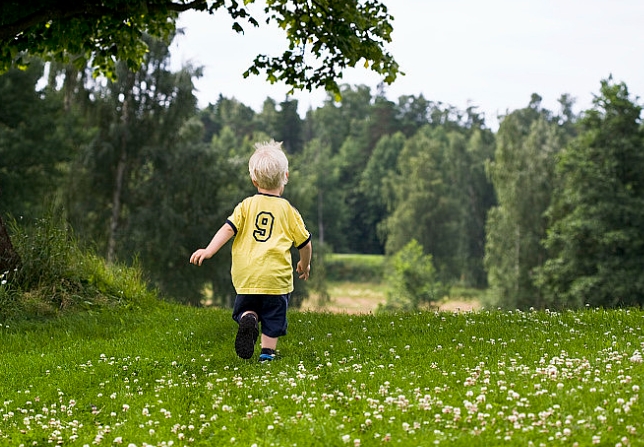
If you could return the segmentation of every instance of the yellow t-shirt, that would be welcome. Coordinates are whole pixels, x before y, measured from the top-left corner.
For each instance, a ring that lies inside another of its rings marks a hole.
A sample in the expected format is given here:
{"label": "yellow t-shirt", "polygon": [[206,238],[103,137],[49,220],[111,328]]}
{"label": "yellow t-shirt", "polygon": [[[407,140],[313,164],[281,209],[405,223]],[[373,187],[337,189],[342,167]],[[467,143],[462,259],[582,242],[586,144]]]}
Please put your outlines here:
{"label": "yellow t-shirt", "polygon": [[278,295],[293,292],[293,269],[290,248],[294,246],[299,249],[307,244],[311,237],[298,211],[285,198],[258,193],[259,194],[247,198],[237,205],[227,222],[236,232],[232,247],[232,261],[231,272],[233,284],[238,294],[265,294]]}

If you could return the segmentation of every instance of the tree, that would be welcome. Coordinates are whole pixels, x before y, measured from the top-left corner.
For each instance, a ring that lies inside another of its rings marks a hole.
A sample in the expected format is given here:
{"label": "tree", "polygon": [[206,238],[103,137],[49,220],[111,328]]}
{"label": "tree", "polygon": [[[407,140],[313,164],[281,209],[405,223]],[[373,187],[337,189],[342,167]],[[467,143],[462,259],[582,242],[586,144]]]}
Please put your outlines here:
{"label": "tree", "polygon": [[212,293],[213,304],[231,306],[234,293],[230,276],[230,250],[224,250],[203,268],[196,269],[186,261],[195,248],[206,245],[231,212],[249,183],[246,164],[230,156],[230,147],[246,146],[251,147],[250,143],[235,142],[232,132],[227,128],[209,144],[200,143],[202,124],[198,119],[192,118],[185,121],[178,131],[178,143],[167,146],[148,146],[143,157],[148,160],[143,173],[129,192],[127,225],[122,232],[119,250],[120,257],[127,259],[137,258],[152,282],[164,293],[181,302],[197,306],[202,305],[204,285],[208,285]]}
{"label": "tree", "polygon": [[[12,0],[0,2],[0,73],[15,65],[24,65],[26,55],[38,55],[64,61],[74,62],[80,68],[89,62],[100,73],[114,76],[117,61],[125,62],[131,70],[138,70],[148,48],[142,36],[146,33],[167,41],[175,32],[175,23],[179,13],[189,10],[203,11],[212,14],[224,9],[234,20],[232,30],[243,34],[242,21],[256,27],[260,24],[251,14],[247,6],[255,0],[240,2],[236,0],[80,0],[73,2],[66,0],[34,0],[26,2]],[[297,89],[313,89],[321,86],[337,95],[339,91],[336,81],[341,78],[344,70],[360,63],[371,70],[382,75],[386,83],[394,82],[399,72],[399,66],[384,47],[391,39],[393,17],[389,15],[386,6],[377,0],[363,2],[338,0],[278,0],[265,3],[266,22],[284,30],[288,47],[280,56],[258,55],[243,76],[265,72],[267,80],[272,83],[281,81]]]}
{"label": "tree", "polygon": [[0,77],[0,175],[2,186],[2,195],[0,195],[0,211],[30,220],[43,214],[42,205],[46,196],[51,197],[62,183],[66,174],[66,168],[75,151],[74,141],[81,127],[75,124],[75,114],[65,114],[60,93],[49,89],[38,89],[37,84],[43,73],[43,64],[35,60],[26,70],[12,69]]}
{"label": "tree", "polygon": [[405,136],[409,137],[413,135],[422,127],[428,124],[428,116],[431,103],[425,99],[422,94],[418,97],[405,95],[398,98],[398,104],[399,118],[401,130]]}
{"label": "tree", "polygon": [[469,135],[464,150],[460,155],[463,160],[455,165],[458,169],[453,177],[458,188],[462,212],[460,224],[461,238],[456,251],[461,274],[459,280],[466,285],[476,287],[487,287],[487,277],[484,266],[485,246],[485,222],[490,208],[496,204],[496,197],[493,186],[485,171],[485,165],[494,157],[495,135],[488,129],[473,127]]}
{"label": "tree", "polygon": [[[169,51],[166,45],[159,41],[149,41],[150,50],[140,70],[132,73],[122,64],[117,67],[121,74],[116,81],[101,85],[90,86],[94,100],[89,110],[90,122],[98,128],[96,134],[76,164],[75,187],[71,190],[77,196],[69,200],[69,209],[72,216],[77,216],[76,228],[87,227],[92,229],[87,235],[105,250],[107,261],[114,261],[119,250],[118,243],[127,225],[128,219],[140,209],[134,206],[139,186],[153,175],[161,152],[170,152],[182,143],[179,130],[187,119],[196,114],[196,99],[193,94],[192,72],[189,67],[175,74],[168,71]],[[109,221],[108,229],[103,225]]]}
{"label": "tree", "polygon": [[279,122],[279,131],[275,134],[275,138],[283,143],[283,147],[286,152],[291,154],[301,152],[303,148],[302,133],[302,121],[298,113],[298,100],[291,100],[287,99],[280,103]]}
{"label": "tree", "polygon": [[256,116],[256,124],[259,129],[277,141],[282,142],[282,146],[288,154],[293,154],[302,152],[303,146],[303,123],[298,113],[298,100],[289,100],[288,96],[284,101],[280,103],[278,108],[277,104],[273,99],[268,98],[264,101],[261,113]]}
{"label": "tree", "polygon": [[498,198],[498,205],[491,210],[487,222],[486,265],[491,292],[499,306],[512,309],[543,308],[545,303],[534,283],[535,269],[542,265],[547,256],[541,241],[546,235],[547,222],[545,214],[550,202],[555,179],[554,169],[556,157],[564,143],[565,135],[559,125],[557,117],[553,117],[551,112],[540,107],[541,98],[534,94],[529,106],[508,114],[502,121],[498,132],[494,161],[488,164],[488,170]]}
{"label": "tree", "polygon": [[220,95],[215,104],[210,104],[198,113],[204,126],[204,142],[208,143],[212,140],[213,136],[218,135],[225,126],[233,131],[238,139],[242,139],[250,136],[257,130],[258,124],[255,119],[256,113],[249,107],[241,103],[235,99],[229,99]]}
{"label": "tree", "polygon": [[329,96],[325,101],[322,107],[308,113],[306,118],[310,125],[312,137],[319,139],[324,145],[329,145],[333,155],[339,152],[342,145],[349,136],[364,137],[364,122],[368,118],[371,106],[372,97],[369,88],[365,86],[359,86],[354,89],[344,84],[341,91],[342,99],[342,104],[337,104],[333,97]]}
{"label": "tree", "polygon": [[381,233],[380,229],[387,216],[387,204],[386,195],[390,189],[385,184],[386,179],[395,173],[397,159],[405,143],[405,137],[400,131],[392,135],[383,136],[376,145],[373,152],[360,176],[358,188],[360,195],[364,201],[363,208],[362,224],[365,231],[362,237],[365,239],[365,245],[372,248],[371,252],[384,253],[384,242],[385,238]]}
{"label": "tree", "polygon": [[302,153],[295,157],[293,165],[298,167],[296,174],[299,178],[300,191],[290,191],[289,193],[295,192],[298,196],[299,208],[310,227],[317,236],[319,245],[326,244],[333,248],[341,250],[347,243],[344,231],[349,214],[342,189],[337,187],[339,180],[338,158],[333,155],[330,146],[317,139],[313,139],[305,147]]}
{"label": "tree", "polygon": [[644,261],[644,176],[644,132],[641,119],[642,107],[630,99],[626,85],[608,80],[601,81],[600,94],[594,99],[593,106],[580,122],[580,133],[564,150],[557,165],[557,174],[561,184],[555,191],[549,214],[551,221],[545,243],[550,258],[539,272],[538,283],[549,304],[558,307],[580,307],[584,305],[612,307],[619,306],[641,306],[644,302],[644,277],[641,272]]}
{"label": "tree", "polygon": [[391,170],[385,179],[386,197],[389,214],[381,226],[386,237],[385,252],[391,254],[400,250],[413,238],[430,254],[444,282],[460,281],[468,285],[481,286],[482,254],[481,246],[483,219],[490,202],[491,190],[482,169],[486,160],[491,156],[491,135],[483,137],[480,130],[472,131],[452,122],[432,128],[429,124],[422,128],[413,136],[407,139],[398,157],[395,170]]}
{"label": "tree", "polygon": [[26,70],[11,69],[0,76],[0,177],[1,181],[0,202],[0,275],[6,272],[13,272],[21,263],[20,257],[14,249],[3,216],[10,214],[24,222],[31,222],[46,211],[43,206],[46,200],[53,200],[64,182],[70,162],[77,147],[77,141],[83,132],[76,122],[77,115],[73,113],[64,113],[61,95],[52,89],[46,88],[39,90],[36,85],[43,74],[43,64],[35,59]]}

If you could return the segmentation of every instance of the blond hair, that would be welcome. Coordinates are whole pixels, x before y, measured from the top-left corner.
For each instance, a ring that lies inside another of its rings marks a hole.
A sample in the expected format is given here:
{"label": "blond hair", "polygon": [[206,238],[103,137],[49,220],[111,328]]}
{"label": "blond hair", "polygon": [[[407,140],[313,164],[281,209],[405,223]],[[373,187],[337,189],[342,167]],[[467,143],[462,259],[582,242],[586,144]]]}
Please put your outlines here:
{"label": "blond hair", "polygon": [[288,176],[288,160],[284,152],[281,148],[281,142],[276,142],[272,140],[267,142],[259,142],[255,144],[255,151],[249,161],[249,172],[252,180],[257,183],[257,186],[263,189],[272,190],[277,189],[287,184]]}

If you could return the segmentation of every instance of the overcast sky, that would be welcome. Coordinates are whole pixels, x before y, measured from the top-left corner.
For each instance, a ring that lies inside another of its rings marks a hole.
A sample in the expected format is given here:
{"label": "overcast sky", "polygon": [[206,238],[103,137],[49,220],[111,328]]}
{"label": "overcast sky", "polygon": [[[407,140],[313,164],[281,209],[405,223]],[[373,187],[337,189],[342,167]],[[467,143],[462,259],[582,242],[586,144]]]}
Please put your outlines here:
{"label": "overcast sky", "polygon": [[[543,96],[543,107],[558,111],[557,99],[566,92],[576,98],[576,111],[590,107],[593,95],[599,93],[600,81],[612,74],[614,80],[626,83],[633,99],[644,96],[644,0],[383,0],[394,18],[393,41],[387,48],[394,56],[405,74],[385,90],[387,97],[395,102],[402,95],[423,95],[426,99],[452,105],[462,110],[471,105],[478,107],[491,127],[496,127],[496,115],[527,106],[532,92]],[[225,11],[212,16],[205,13],[183,13],[177,26],[184,29],[185,35],[178,37],[172,47],[173,63],[177,66],[188,63],[203,67],[205,76],[196,82],[201,107],[216,102],[219,95],[237,99],[258,112],[267,96],[282,102],[288,89],[285,85],[267,83],[261,75],[245,79],[241,76],[258,53],[279,55],[287,45],[280,31],[265,25],[258,29],[247,26],[245,35],[238,35],[231,29],[232,21]],[[340,83],[368,85],[374,94],[380,77],[361,67],[346,74]],[[324,91],[296,93],[302,113],[310,107],[318,107],[327,96]],[[251,8],[252,13],[261,13],[263,1]]]}

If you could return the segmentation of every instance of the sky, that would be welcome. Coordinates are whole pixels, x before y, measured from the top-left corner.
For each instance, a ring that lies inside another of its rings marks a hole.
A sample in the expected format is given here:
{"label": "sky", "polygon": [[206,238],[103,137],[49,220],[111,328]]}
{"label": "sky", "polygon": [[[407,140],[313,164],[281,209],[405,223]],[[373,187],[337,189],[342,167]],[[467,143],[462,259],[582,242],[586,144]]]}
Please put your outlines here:
{"label": "sky", "polygon": [[[591,108],[593,96],[599,94],[600,82],[612,75],[614,81],[626,83],[632,99],[641,103],[644,91],[644,0],[381,0],[394,18],[392,42],[386,45],[405,74],[385,89],[386,97],[395,102],[402,95],[422,95],[428,100],[453,106],[461,110],[473,105],[484,115],[489,128],[498,126],[497,116],[527,106],[533,92],[543,97],[542,106],[555,112],[559,110],[558,98],[569,93],[575,100],[575,112]],[[171,48],[174,68],[187,64],[203,67],[203,77],[195,82],[200,107],[215,103],[220,95],[238,100],[258,112],[267,96],[278,102],[285,100],[289,88],[282,84],[269,84],[261,74],[244,79],[242,75],[257,54],[279,55],[286,47],[286,40],[281,31],[260,21],[260,29],[245,25],[245,35],[239,35],[231,29],[233,21],[224,10],[212,16],[206,13],[186,12],[179,17],[178,26],[186,33],[176,38]],[[381,77],[361,66],[346,73],[340,84],[369,86],[374,94]],[[328,96],[323,90],[298,92],[290,98],[298,100],[300,113],[319,107]],[[261,14],[263,1],[249,6],[252,14]]]}

